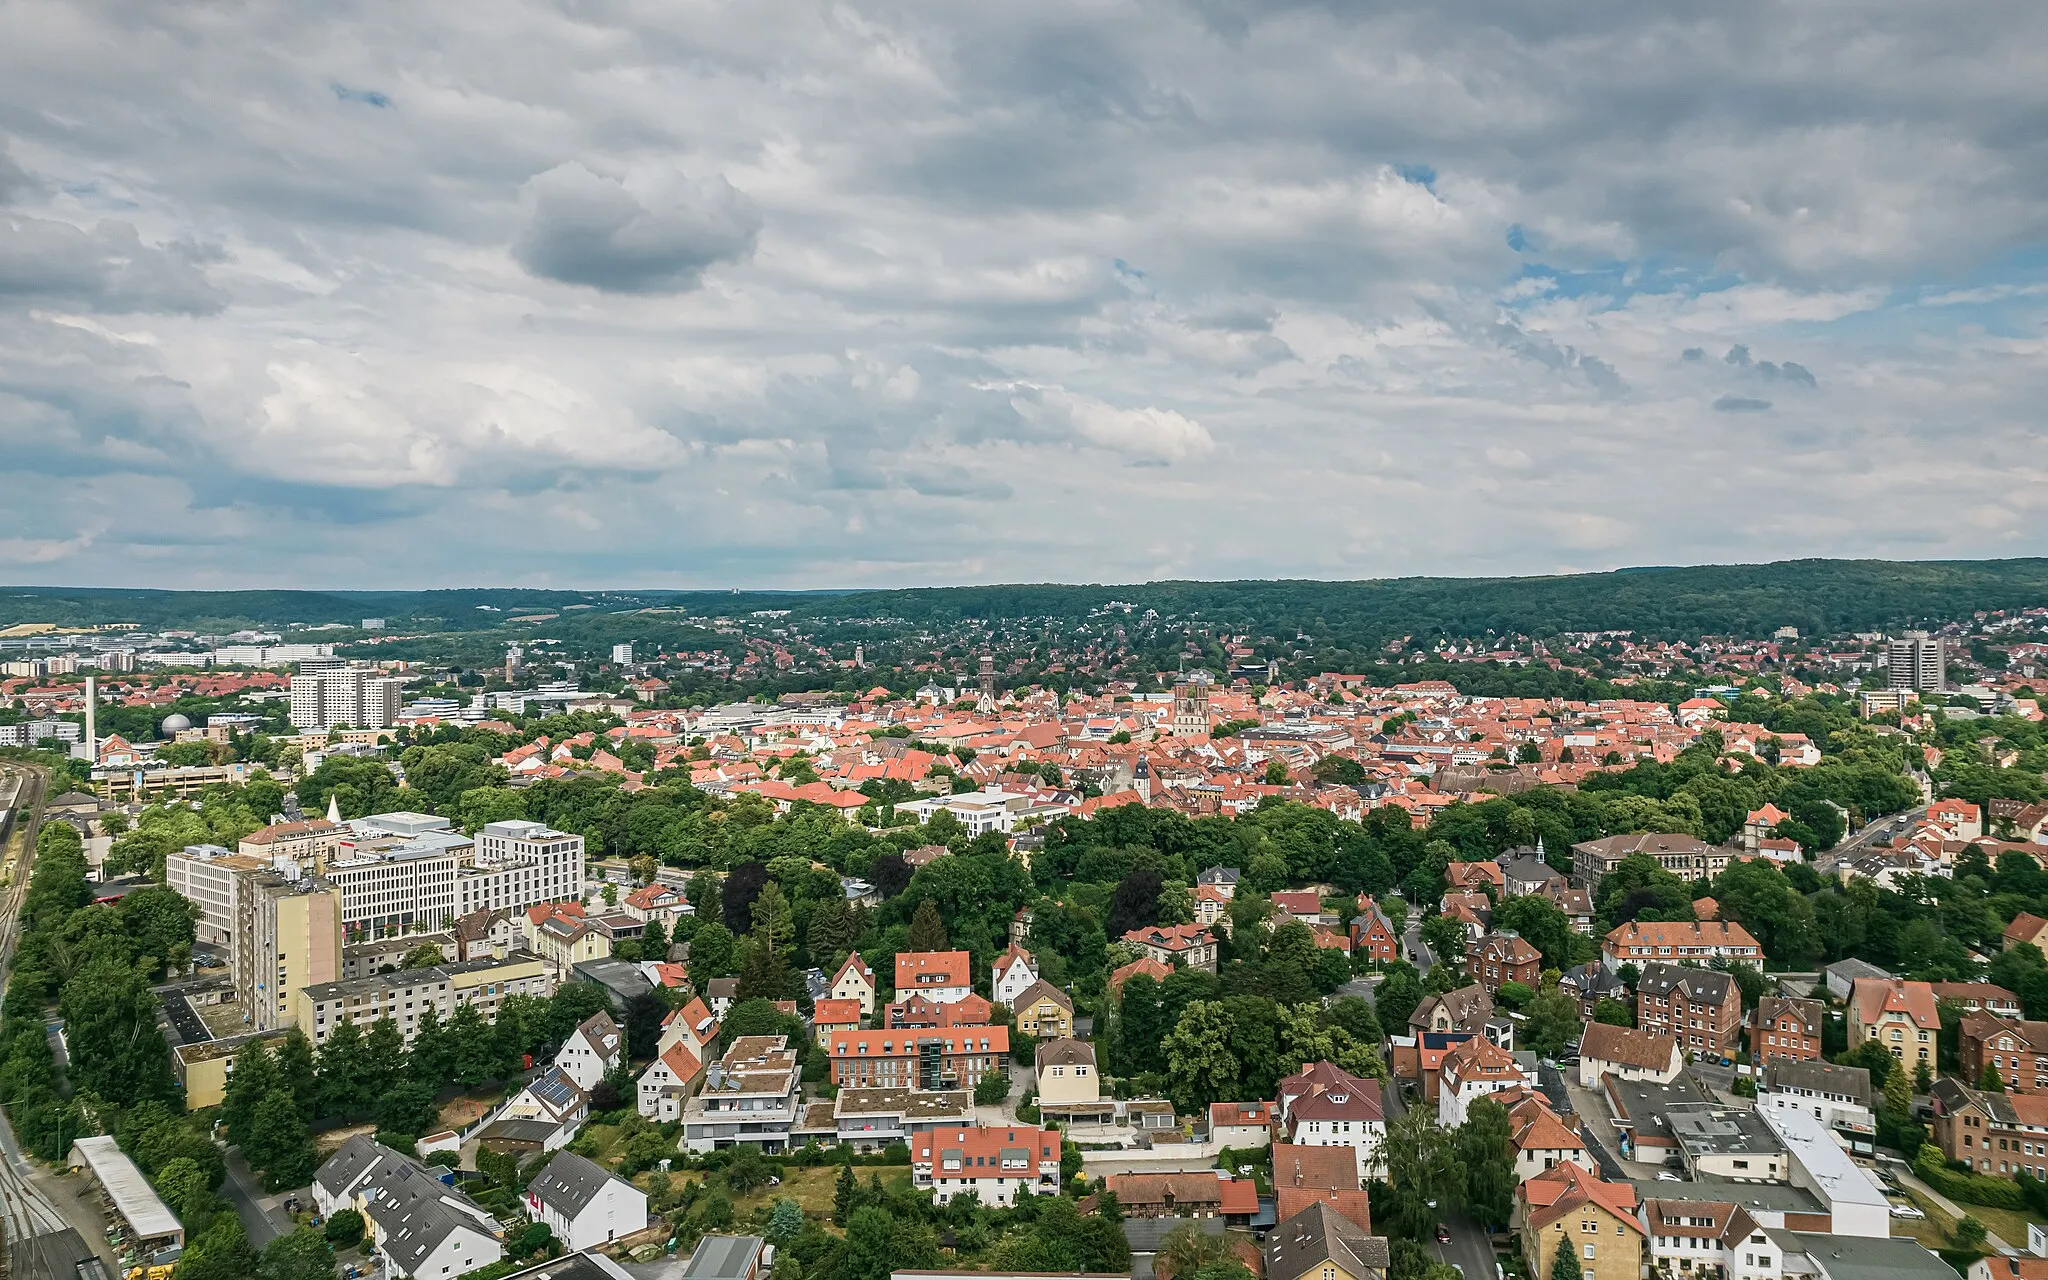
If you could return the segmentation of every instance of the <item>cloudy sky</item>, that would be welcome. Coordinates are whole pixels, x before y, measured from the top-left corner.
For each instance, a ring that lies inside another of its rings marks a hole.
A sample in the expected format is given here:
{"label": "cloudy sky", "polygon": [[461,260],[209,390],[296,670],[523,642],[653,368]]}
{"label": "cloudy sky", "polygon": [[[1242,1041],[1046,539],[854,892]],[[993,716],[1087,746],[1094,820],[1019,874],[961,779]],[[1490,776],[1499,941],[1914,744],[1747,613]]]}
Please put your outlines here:
{"label": "cloudy sky", "polygon": [[1182,577],[1493,574],[1810,556],[1975,557],[2048,552],[2048,6],[2029,0],[1914,6],[1850,2],[1103,0],[579,1],[454,4],[0,0],[0,582],[191,586],[829,586]]}

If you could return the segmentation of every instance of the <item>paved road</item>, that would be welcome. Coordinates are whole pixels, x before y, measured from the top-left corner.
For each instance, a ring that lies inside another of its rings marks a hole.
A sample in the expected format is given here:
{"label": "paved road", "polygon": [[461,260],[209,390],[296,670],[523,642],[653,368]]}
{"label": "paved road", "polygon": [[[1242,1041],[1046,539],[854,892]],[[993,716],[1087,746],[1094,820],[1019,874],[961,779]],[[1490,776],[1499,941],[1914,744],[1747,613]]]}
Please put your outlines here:
{"label": "paved road", "polygon": [[1410,919],[1403,936],[1404,957],[1414,963],[1420,974],[1425,976],[1436,961],[1434,954],[1423,942],[1421,934],[1421,923],[1419,919]]}
{"label": "paved road", "polygon": [[290,1218],[277,1203],[281,1197],[267,1197],[261,1190],[260,1181],[243,1159],[239,1151],[229,1148],[224,1155],[227,1175],[220,1192],[234,1207],[252,1245],[260,1251],[274,1238],[288,1233],[294,1228]]}
{"label": "paved road", "polygon": [[1489,1239],[1476,1220],[1461,1213],[1442,1213],[1439,1219],[1450,1229],[1451,1241],[1445,1245],[1431,1241],[1429,1248],[1440,1261],[1457,1266],[1466,1280],[1494,1280],[1496,1261]]}

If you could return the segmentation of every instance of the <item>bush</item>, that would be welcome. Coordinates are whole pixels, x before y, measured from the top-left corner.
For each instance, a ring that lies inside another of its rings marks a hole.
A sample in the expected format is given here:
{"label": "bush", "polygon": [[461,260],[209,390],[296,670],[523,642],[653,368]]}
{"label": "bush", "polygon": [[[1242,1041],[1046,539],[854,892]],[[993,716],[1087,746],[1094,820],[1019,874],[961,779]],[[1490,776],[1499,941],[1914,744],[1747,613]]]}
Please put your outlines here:
{"label": "bush", "polygon": [[327,1240],[340,1248],[345,1249],[354,1245],[362,1239],[365,1230],[364,1221],[360,1213],[353,1209],[342,1209],[335,1212],[327,1221],[324,1227],[324,1233]]}

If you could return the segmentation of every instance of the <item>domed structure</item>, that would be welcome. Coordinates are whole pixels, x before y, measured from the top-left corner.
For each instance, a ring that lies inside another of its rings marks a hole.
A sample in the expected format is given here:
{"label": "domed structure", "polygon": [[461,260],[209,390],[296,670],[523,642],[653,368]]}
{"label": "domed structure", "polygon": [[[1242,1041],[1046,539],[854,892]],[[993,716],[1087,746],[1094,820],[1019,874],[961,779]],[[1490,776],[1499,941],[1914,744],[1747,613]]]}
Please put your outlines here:
{"label": "domed structure", "polygon": [[162,735],[166,738],[173,737],[179,732],[192,728],[192,722],[188,717],[182,714],[174,713],[163,720],[161,726]]}

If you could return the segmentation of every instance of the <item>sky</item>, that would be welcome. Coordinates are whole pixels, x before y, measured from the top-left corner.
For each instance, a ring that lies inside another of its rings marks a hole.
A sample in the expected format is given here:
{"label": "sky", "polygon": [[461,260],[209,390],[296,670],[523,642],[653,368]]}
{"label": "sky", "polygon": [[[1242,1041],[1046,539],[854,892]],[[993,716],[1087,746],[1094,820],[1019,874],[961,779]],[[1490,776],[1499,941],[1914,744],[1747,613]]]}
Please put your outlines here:
{"label": "sky", "polygon": [[0,582],[179,587],[843,587],[1027,581],[1515,574],[1823,556],[1959,559],[2048,553],[2048,5],[2026,0],[1942,4],[1467,0],[848,1],[496,0],[490,4],[0,0]]}

